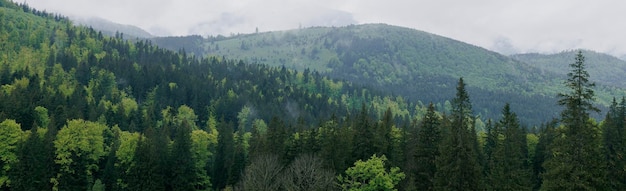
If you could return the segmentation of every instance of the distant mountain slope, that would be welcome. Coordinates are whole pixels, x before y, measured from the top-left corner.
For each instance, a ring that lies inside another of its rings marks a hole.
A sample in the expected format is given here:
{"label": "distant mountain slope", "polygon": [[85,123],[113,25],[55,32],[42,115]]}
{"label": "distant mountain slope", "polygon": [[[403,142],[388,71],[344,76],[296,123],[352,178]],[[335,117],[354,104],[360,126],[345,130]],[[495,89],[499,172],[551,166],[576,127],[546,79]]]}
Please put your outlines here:
{"label": "distant mountain slope", "polygon": [[101,31],[106,35],[110,36],[114,36],[117,32],[122,33],[127,37],[124,37],[128,39],[135,38],[140,38],[142,39],[155,37],[153,35],[146,31],[136,26],[130,25],[126,25],[113,22],[105,19],[92,17],[90,18],[73,18],[74,23],[80,25],[89,26],[96,30]]}
{"label": "distant mountain slope", "polygon": [[[381,24],[368,24],[343,27],[319,27],[282,31],[237,35],[229,37],[219,36],[206,39],[198,37],[168,37],[168,42],[156,40],[157,45],[175,50],[185,50],[196,55],[224,56],[256,63],[274,66],[283,66],[304,71],[308,69],[319,71],[334,78],[344,79],[367,86],[372,86],[395,95],[405,96],[412,100],[438,103],[442,109],[445,101],[454,96],[455,81],[462,77],[467,81],[474,106],[474,110],[485,117],[496,118],[505,102],[510,102],[514,110],[528,123],[536,124],[557,116],[560,109],[556,104],[556,94],[565,90],[562,85],[563,77],[556,72],[538,68],[512,58],[472,45],[448,38],[425,32],[412,29]],[[607,105],[611,97],[624,91],[600,86],[599,101],[602,105]],[[567,67],[561,72],[568,72]],[[573,56],[568,59],[573,61]]]}
{"label": "distant mountain slope", "polygon": [[[626,61],[620,59],[610,55],[587,50],[583,52],[586,58],[586,65],[592,81],[602,84],[615,87],[626,88],[626,65]],[[560,53],[547,55],[534,53],[530,54],[520,54],[510,56],[513,58],[527,63],[544,71],[556,73],[563,76],[567,73],[569,66],[573,61],[572,59],[576,53],[576,51],[565,51]]]}

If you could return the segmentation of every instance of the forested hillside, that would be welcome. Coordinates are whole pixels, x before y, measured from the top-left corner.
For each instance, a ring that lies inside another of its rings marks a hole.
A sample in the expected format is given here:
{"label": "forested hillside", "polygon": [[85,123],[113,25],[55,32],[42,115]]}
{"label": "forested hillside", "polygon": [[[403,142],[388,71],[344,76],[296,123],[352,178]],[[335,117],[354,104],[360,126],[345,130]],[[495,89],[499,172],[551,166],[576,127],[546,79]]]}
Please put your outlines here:
{"label": "forested hillside", "polygon": [[[623,75],[626,73],[626,62],[618,58],[605,54],[587,50],[584,53],[588,62],[594,64],[589,64],[588,70],[591,76],[591,80],[595,81],[599,84],[623,89],[626,88],[626,76]],[[511,57],[529,64],[537,68],[541,69],[542,72],[550,72],[565,76],[568,67],[571,62],[571,58],[576,54],[576,51],[565,51],[557,54],[524,54],[512,55]]]}
{"label": "forested hillside", "polygon": [[[545,70],[475,46],[437,35],[411,29],[381,24],[368,24],[343,27],[317,27],[283,31],[243,34],[227,37],[221,36],[205,38],[198,36],[156,38],[153,42],[158,45],[173,50],[184,49],[197,55],[225,55],[229,58],[242,59],[249,62],[291,68],[301,71],[308,69],[339,79],[344,79],[354,83],[370,86],[378,90],[405,97],[413,101],[434,102],[439,110],[443,111],[447,97],[440,95],[449,95],[454,93],[453,87],[459,77],[464,77],[468,83],[468,91],[474,96],[475,112],[486,118],[494,118],[498,116],[501,105],[507,102],[511,103],[514,111],[519,112],[522,124],[537,125],[558,116],[559,107],[554,104],[557,93],[564,90],[561,83],[565,78],[562,74],[567,70],[561,67],[559,71]],[[623,87],[615,88],[600,82],[598,89],[599,102],[602,109],[608,106],[612,97],[624,95]],[[596,61],[591,59],[590,66],[596,68]]]}
{"label": "forested hillside", "polygon": [[[523,114],[516,114],[517,97],[509,97],[511,104],[501,103],[496,117],[486,120],[476,114],[474,103],[490,99],[469,86],[473,81],[447,76],[452,82],[442,86],[437,98],[444,100],[439,113],[435,105],[412,101],[385,91],[372,89],[349,81],[337,80],[315,70],[295,70],[288,66],[271,66],[220,56],[202,58],[190,53],[167,50],[141,40],[134,42],[118,37],[108,37],[90,28],[74,26],[66,17],[35,10],[27,6],[0,0],[0,166],[0,190],[255,190],[547,190],[626,190],[624,156],[626,145],[624,127],[626,116],[626,100],[612,101],[604,121],[598,122],[589,116],[596,112],[594,83],[589,82],[582,51],[571,58],[570,77],[557,89],[562,90],[557,98],[533,97],[538,102],[562,106],[556,111],[558,118],[533,128],[526,128],[521,122]],[[546,113],[535,107],[535,113]]]}

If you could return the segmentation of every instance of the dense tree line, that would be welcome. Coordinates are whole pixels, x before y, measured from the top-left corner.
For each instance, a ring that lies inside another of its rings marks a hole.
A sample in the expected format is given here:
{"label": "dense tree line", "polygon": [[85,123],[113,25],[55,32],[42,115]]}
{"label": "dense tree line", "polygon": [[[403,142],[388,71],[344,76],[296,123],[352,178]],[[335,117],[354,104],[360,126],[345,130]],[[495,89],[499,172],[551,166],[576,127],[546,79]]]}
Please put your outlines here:
{"label": "dense tree line", "polygon": [[[624,127],[626,101],[614,101],[603,122],[597,123],[590,115],[595,111],[593,83],[589,82],[582,53],[577,54],[565,86],[571,91],[560,94],[559,104],[564,106],[561,117],[536,129],[524,127],[510,104],[502,104],[501,117],[484,122],[476,116],[463,77],[457,81],[455,95],[449,94],[449,108],[440,113],[433,104],[412,103],[342,81],[334,80],[315,72],[248,64],[219,57],[201,58],[157,48],[146,41],[129,42],[119,38],[107,37],[91,29],[72,26],[67,20],[58,21],[51,14],[29,14],[33,9],[0,1],[2,55],[0,105],[0,190],[347,190],[624,190],[625,165],[621,157],[626,147]],[[15,31],[27,38],[12,36]]]}

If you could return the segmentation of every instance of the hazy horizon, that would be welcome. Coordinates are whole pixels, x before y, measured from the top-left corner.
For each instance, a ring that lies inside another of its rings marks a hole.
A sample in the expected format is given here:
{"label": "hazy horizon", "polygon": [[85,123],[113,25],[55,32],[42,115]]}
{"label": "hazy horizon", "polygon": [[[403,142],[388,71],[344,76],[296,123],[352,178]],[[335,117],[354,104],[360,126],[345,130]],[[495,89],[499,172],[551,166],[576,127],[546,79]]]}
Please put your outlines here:
{"label": "hazy horizon", "polygon": [[505,54],[534,52],[545,53],[553,53],[575,49],[587,49],[619,56],[626,55],[626,26],[619,21],[626,16],[621,9],[626,2],[616,1],[595,1],[591,4],[581,0],[570,1],[562,0],[545,2],[536,0],[513,2],[482,0],[469,2],[448,0],[438,1],[419,1],[401,0],[389,1],[357,0],[335,1],[326,0],[318,1],[305,0],[289,1],[274,0],[258,1],[253,0],[235,1],[219,1],[187,0],[183,1],[163,0],[150,1],[146,0],[126,1],[117,0],[107,1],[85,0],[47,0],[27,2],[32,7],[75,17],[96,17],[122,24],[137,26],[157,36],[206,35],[227,35],[241,33],[252,33],[258,28],[260,32],[294,29],[313,26],[343,26],[351,24],[382,23],[416,29],[452,38]]}

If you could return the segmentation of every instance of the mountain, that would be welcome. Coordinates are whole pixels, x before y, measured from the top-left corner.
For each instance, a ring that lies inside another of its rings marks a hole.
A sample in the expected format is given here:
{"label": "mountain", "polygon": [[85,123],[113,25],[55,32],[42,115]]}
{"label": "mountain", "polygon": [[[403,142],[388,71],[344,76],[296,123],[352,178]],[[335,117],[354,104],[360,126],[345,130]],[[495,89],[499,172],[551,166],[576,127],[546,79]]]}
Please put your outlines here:
{"label": "mountain", "polygon": [[[155,40],[155,44],[174,50],[184,50],[195,55],[216,56],[239,59],[252,63],[265,64],[272,66],[282,66],[302,71],[316,71],[334,78],[346,80],[416,101],[437,103],[442,112],[446,102],[454,93],[455,81],[463,77],[468,84],[475,111],[485,117],[493,118],[497,117],[502,106],[507,102],[511,103],[514,110],[529,124],[537,124],[558,116],[559,109],[556,105],[556,94],[565,90],[562,83],[565,78],[560,74],[568,72],[568,68],[559,68],[559,72],[546,69],[506,56],[469,44],[452,39],[418,30],[382,24],[367,24],[342,27],[318,27],[281,31],[234,35],[229,37],[222,36],[203,38],[199,36],[181,37],[167,37],[169,42],[165,42],[161,39]],[[607,106],[613,96],[618,96],[624,90],[601,86],[598,92],[600,106]],[[566,58],[571,62],[574,57]]]}
{"label": "mountain", "polygon": [[138,38],[143,39],[155,37],[153,35],[146,31],[136,26],[130,25],[126,25],[113,22],[105,19],[94,17],[85,18],[81,18],[77,17],[72,19],[75,24],[84,26],[91,27],[96,30],[101,31],[106,35],[111,36],[115,36],[116,33],[123,33],[126,39],[131,39]]}
{"label": "mountain", "polygon": [[[584,50],[583,53],[586,59],[586,65],[592,81],[595,81],[596,83],[619,88],[626,88],[626,67],[626,61],[620,59],[610,55],[588,50]],[[566,51],[555,54],[540,54],[536,53],[511,55],[512,58],[525,62],[534,67],[538,68],[543,72],[545,71],[555,73],[561,76],[566,76],[570,64],[573,63],[572,57],[573,58],[577,51]]]}

